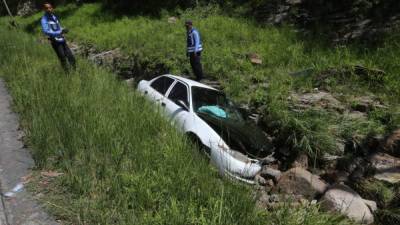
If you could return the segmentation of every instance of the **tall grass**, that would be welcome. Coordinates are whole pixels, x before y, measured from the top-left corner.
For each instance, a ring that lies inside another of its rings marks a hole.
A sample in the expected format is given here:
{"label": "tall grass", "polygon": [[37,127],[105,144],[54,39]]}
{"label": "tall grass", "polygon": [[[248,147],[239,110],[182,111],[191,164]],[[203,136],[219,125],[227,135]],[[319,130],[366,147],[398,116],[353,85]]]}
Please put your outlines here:
{"label": "tall grass", "polygon": [[[379,68],[386,71],[384,84],[378,88],[374,83],[365,84],[349,78],[344,84],[331,83],[330,90],[346,99],[354,95],[375,94],[386,103],[395,106],[399,104],[400,94],[399,64],[400,58],[399,35],[392,35],[377,48],[369,49],[364,46],[333,47],[325,44],[320,38],[304,38],[297,33],[294,28],[289,26],[277,27],[268,26],[262,27],[247,19],[224,16],[223,10],[214,5],[173,13],[163,12],[160,18],[137,16],[118,16],[103,10],[100,4],[87,4],[78,8],[72,5],[59,8],[58,12],[64,25],[71,30],[69,38],[78,42],[94,45],[98,49],[110,49],[119,48],[126,54],[134,58],[137,64],[146,65],[146,70],[155,72],[160,64],[175,74],[186,74],[190,71],[185,52],[185,32],[182,21],[189,18],[194,21],[194,26],[200,30],[204,44],[203,65],[207,76],[219,80],[228,94],[238,102],[269,106],[263,111],[266,124],[278,123],[279,127],[274,132],[282,134],[281,139],[288,139],[287,143],[313,156],[325,151],[336,151],[334,143],[337,138],[344,138],[355,134],[380,133],[384,132],[385,126],[394,127],[399,119],[393,119],[388,125],[372,118],[368,126],[358,125],[357,121],[341,122],[337,130],[337,121],[348,121],[342,118],[334,118],[325,112],[319,113],[308,112],[302,113],[294,113],[288,110],[287,99],[291,91],[311,91],[314,86],[312,74],[306,77],[292,77],[288,73],[310,69],[317,72],[329,68],[360,64],[373,68]],[[38,34],[38,20],[41,14],[19,20]],[[247,53],[257,53],[263,60],[262,65],[253,65],[247,58]],[[168,16],[179,16],[177,23],[168,23]],[[268,83],[268,89],[265,89],[263,83]],[[389,112],[398,116],[397,112]]]}
{"label": "tall grass", "polygon": [[[58,8],[63,25],[71,29],[69,37],[80,42],[89,43],[100,49],[107,49],[120,48],[129,55],[136,55],[141,62],[164,63],[172,73],[180,74],[189,70],[185,50],[185,30],[182,22],[190,18],[201,32],[204,45],[204,64],[207,75],[227,81],[228,91],[230,81],[238,80],[243,83],[240,87],[247,91],[248,84],[255,80],[266,81],[277,79],[284,79],[288,81],[294,81],[286,74],[308,68],[321,69],[352,64],[363,64],[370,67],[384,69],[388,74],[387,78],[388,84],[394,82],[394,87],[400,84],[395,76],[399,71],[399,35],[390,36],[380,47],[372,49],[358,46],[345,47],[341,46],[336,47],[328,46],[320,39],[303,38],[291,27],[262,27],[247,19],[228,17],[223,14],[223,10],[213,5],[206,7],[172,13],[164,12],[161,18],[155,18],[139,16],[118,16],[103,10],[100,4],[87,4],[78,8],[73,5]],[[42,13],[21,20],[25,24],[29,23],[31,28],[39,33],[38,20]],[[246,57],[247,53],[258,53],[264,61],[262,65],[252,65]],[[168,16],[180,15],[177,23],[168,23]],[[393,88],[394,94],[399,95],[399,90]],[[242,97],[247,96],[250,93],[241,93]],[[239,95],[239,91],[231,90]],[[237,89],[239,84],[235,84]]]}
{"label": "tall grass", "polygon": [[102,69],[97,68],[84,60],[79,60],[77,71],[66,75],[61,69],[49,45],[43,45],[25,33],[6,29],[4,19],[0,19],[0,76],[5,79],[13,98],[14,108],[21,116],[21,122],[27,133],[27,141],[39,169],[52,169],[64,172],[48,195],[53,196],[47,203],[55,209],[56,215],[73,224],[267,224],[286,224],[291,225],[310,224],[336,225],[350,223],[340,217],[319,212],[317,207],[308,207],[296,208],[286,207],[268,212],[256,208],[248,187],[221,179],[218,174],[167,121],[162,118],[145,99],[121,83],[111,74]]}

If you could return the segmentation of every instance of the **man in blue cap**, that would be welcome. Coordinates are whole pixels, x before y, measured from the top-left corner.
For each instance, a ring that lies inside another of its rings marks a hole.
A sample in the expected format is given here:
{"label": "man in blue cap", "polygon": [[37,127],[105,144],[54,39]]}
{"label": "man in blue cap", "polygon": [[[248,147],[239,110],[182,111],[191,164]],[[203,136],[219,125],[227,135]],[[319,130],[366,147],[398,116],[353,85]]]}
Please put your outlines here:
{"label": "man in blue cap", "polygon": [[[45,13],[41,20],[42,31],[48,38],[61,63],[61,64],[65,71],[68,71],[71,66],[74,70],[76,66],[75,59],[70,49],[67,44],[65,39],[64,34],[68,32],[68,30],[62,28],[58,19],[54,14],[53,6],[49,3],[46,3],[42,6]],[[70,65],[68,67],[67,61]]]}
{"label": "man in blue cap", "polygon": [[199,81],[204,78],[203,77],[203,71],[201,61],[201,53],[203,49],[202,46],[201,37],[200,39],[200,34],[197,29],[193,28],[193,24],[191,20],[186,20],[185,25],[187,32],[187,54],[190,60],[190,62],[193,72],[196,76],[196,80]]}

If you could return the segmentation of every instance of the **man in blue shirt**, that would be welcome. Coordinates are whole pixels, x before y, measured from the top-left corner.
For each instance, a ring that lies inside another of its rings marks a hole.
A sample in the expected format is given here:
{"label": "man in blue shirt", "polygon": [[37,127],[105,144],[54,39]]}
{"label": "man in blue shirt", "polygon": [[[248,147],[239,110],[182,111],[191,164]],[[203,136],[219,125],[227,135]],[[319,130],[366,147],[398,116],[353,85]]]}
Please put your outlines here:
{"label": "man in blue shirt", "polygon": [[42,31],[48,38],[61,63],[61,64],[65,71],[68,71],[71,66],[75,70],[76,64],[75,59],[71,51],[66,42],[64,35],[68,31],[62,28],[58,19],[54,14],[53,6],[49,3],[46,3],[42,6],[45,13],[41,20]]}
{"label": "man in blue shirt", "polygon": [[196,76],[196,80],[199,81],[204,78],[203,77],[203,71],[201,63],[201,53],[203,49],[202,46],[201,37],[200,39],[200,34],[197,29],[193,28],[193,26],[192,21],[189,20],[185,22],[185,26],[187,31],[187,54],[190,60],[190,62],[193,72]]}

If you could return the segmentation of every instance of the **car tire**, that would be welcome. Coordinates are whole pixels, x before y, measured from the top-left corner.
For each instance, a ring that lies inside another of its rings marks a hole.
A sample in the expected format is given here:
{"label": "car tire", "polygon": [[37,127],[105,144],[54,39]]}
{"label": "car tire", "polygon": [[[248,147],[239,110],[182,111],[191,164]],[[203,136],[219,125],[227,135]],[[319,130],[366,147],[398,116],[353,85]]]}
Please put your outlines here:
{"label": "car tire", "polygon": [[188,136],[188,138],[194,145],[199,151],[201,154],[207,157],[207,159],[210,159],[211,157],[211,153],[210,148],[209,148],[203,144],[199,138],[194,134],[193,133],[189,133]]}

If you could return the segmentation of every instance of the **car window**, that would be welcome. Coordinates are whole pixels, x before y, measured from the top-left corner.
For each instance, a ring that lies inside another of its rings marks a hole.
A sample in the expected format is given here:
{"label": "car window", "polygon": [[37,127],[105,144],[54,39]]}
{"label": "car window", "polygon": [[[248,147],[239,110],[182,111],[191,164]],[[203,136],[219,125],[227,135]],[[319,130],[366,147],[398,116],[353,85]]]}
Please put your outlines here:
{"label": "car window", "polygon": [[172,89],[168,97],[168,98],[174,102],[178,102],[176,101],[181,100],[188,106],[189,106],[188,99],[188,91],[187,86],[180,82],[177,82]]}
{"label": "car window", "polygon": [[204,113],[215,117],[237,121],[244,121],[243,117],[233,102],[230,101],[222,92],[205,88],[197,87],[193,86],[192,89],[192,98],[193,110],[197,113]]}
{"label": "car window", "polygon": [[164,76],[162,77],[161,77],[152,82],[150,86],[163,95],[165,95],[165,94],[170,86],[174,81],[173,79],[165,76]]}

